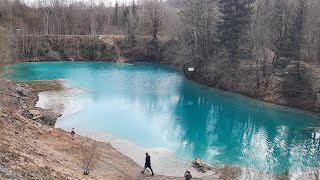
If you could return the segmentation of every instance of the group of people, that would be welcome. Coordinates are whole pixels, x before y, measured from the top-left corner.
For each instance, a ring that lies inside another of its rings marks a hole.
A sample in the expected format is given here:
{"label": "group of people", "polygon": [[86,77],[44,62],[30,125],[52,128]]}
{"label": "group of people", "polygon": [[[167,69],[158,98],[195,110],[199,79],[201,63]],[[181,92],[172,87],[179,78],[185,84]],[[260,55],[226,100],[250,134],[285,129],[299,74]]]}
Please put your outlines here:
{"label": "group of people", "polygon": [[[149,154],[147,152],[146,154],[145,160],[145,164],[144,169],[140,172],[143,174],[144,174],[146,169],[149,168],[151,171],[153,177],[154,175],[154,173],[152,168],[151,167],[151,158]],[[191,180],[192,178],[191,172],[187,170],[184,175],[185,179],[186,180]],[[74,140],[75,132],[73,127],[70,133],[72,138],[72,140]]]}

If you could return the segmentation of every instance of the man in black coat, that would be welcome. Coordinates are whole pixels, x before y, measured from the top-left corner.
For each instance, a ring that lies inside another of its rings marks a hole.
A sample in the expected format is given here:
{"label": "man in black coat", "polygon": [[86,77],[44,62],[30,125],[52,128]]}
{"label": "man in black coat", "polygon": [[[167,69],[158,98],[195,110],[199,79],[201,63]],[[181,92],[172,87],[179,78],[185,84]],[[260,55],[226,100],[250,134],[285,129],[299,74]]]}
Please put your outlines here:
{"label": "man in black coat", "polygon": [[145,164],[144,170],[140,172],[143,174],[144,174],[145,171],[148,167],[151,171],[152,173],[152,177],[154,175],[153,171],[151,167],[151,159],[149,155],[147,154],[149,153],[146,153]]}

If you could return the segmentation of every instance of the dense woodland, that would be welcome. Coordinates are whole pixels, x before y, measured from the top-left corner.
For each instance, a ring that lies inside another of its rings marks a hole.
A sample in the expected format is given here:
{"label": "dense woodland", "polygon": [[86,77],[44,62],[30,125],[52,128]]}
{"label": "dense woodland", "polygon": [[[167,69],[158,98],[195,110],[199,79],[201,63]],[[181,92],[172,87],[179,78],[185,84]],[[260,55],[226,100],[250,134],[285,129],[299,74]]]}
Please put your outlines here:
{"label": "dense woodland", "polygon": [[[39,56],[49,50],[42,50],[43,42],[49,40],[44,37],[60,35],[123,35],[125,38],[119,42],[119,47],[129,55],[133,55],[137,52],[141,53],[143,48],[153,59],[183,68],[188,77],[204,84],[244,94],[253,97],[276,103],[298,107],[315,111],[319,111],[318,97],[319,92],[320,34],[320,0],[169,0],[165,1],[151,0],[141,0],[130,3],[120,3],[112,4],[107,1],[98,3],[93,1],[53,0],[41,0],[34,3],[27,3],[20,0],[0,0],[0,29],[1,33],[0,54],[2,61],[9,60],[11,56],[16,59],[12,54],[32,58]],[[113,47],[105,47],[100,44],[96,45],[91,43],[90,46],[93,52],[97,49],[105,49],[104,56],[108,56]],[[186,72],[187,67],[195,67],[196,72]],[[95,55],[89,54],[89,59],[95,59]],[[35,36],[37,41],[31,41]],[[60,47],[53,50],[66,48]],[[79,49],[85,45],[79,45]]]}

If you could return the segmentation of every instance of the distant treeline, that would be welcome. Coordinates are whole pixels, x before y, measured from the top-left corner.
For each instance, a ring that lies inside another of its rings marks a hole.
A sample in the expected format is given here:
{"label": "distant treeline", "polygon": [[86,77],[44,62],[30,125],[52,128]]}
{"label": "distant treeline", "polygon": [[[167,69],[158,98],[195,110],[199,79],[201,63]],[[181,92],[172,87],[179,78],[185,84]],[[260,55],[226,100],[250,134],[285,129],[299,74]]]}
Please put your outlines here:
{"label": "distant treeline", "polygon": [[[116,3],[115,6],[108,2],[94,3],[91,1],[55,0],[44,0],[36,1],[32,4],[27,4],[23,1],[19,0],[0,0],[0,25],[15,31],[18,27],[23,34],[42,34],[46,35],[50,34],[63,35],[86,35],[109,34],[125,34],[130,28],[136,33],[140,35],[151,35],[154,31],[155,26],[170,26],[172,20],[172,16],[178,16],[178,9],[172,7],[165,3],[151,0],[139,1],[137,2],[133,0],[131,3],[125,4]],[[155,24],[158,20],[159,25]],[[159,19],[161,15],[161,22]]]}
{"label": "distant treeline", "polygon": [[[319,70],[318,65],[320,61],[320,0],[166,0],[140,0],[125,4],[117,3],[113,6],[108,3],[95,3],[88,1],[41,0],[31,5],[19,0],[0,0],[0,25],[12,34],[21,36],[36,35],[87,35],[112,34],[125,35],[125,41],[121,42],[128,55],[145,51],[161,61],[181,67],[185,70],[189,67],[194,67],[195,71],[191,73],[186,71],[187,76],[202,83],[280,104],[294,106],[319,112]],[[148,37],[148,43],[141,45],[137,40],[142,37]],[[30,55],[39,53],[30,52],[32,53],[24,53]],[[139,50],[135,49],[139,45]]]}

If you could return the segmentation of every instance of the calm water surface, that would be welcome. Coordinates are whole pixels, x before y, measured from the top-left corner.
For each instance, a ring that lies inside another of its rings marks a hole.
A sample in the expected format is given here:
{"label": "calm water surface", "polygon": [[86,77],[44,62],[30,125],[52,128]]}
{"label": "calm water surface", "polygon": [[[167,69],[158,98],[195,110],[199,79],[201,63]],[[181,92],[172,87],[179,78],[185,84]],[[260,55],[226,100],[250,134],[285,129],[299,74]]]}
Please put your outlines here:
{"label": "calm water surface", "polygon": [[150,148],[166,148],[174,151],[177,157],[184,160],[191,160],[195,158],[201,158],[209,163],[241,166],[255,169],[262,172],[278,175],[284,174],[289,171],[299,171],[309,168],[320,167],[319,141],[320,134],[303,131],[307,127],[320,126],[319,119],[309,114],[278,106],[271,105],[240,96],[201,86],[185,79],[180,72],[162,65],[140,63],[132,65],[121,65],[109,63],[85,62],[50,62],[46,63],[29,63],[7,66],[7,70],[14,71],[9,78],[19,81],[65,79],[71,87],[83,89],[84,93],[76,95],[76,102],[83,107],[80,111],[59,119],[56,126],[66,129],[73,127],[84,130],[93,130],[110,134],[116,137],[130,141],[141,147]]}

